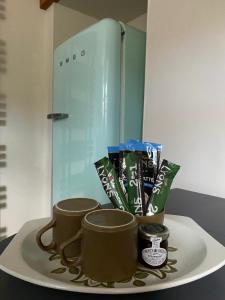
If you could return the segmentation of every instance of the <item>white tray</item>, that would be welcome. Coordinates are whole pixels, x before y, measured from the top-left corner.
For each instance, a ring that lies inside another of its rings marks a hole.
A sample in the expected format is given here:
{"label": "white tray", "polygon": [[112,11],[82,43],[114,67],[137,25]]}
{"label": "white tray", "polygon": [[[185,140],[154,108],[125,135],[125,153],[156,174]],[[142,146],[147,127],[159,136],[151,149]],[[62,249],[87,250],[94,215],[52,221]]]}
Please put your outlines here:
{"label": "white tray", "polygon": [[35,241],[35,237],[37,230],[49,221],[49,219],[38,219],[25,223],[25,224],[0,257],[0,269],[11,275],[31,283],[50,288],[86,293],[115,294],[138,293],[164,289],[173,287],[193,281],[203,277],[217,270],[225,265],[225,247],[219,243],[206,232],[195,222],[191,219],[184,216],[166,215],[165,220],[165,225],[169,227],[170,232],[169,245],[170,247],[168,264],[161,269],[153,270],[139,266],[136,273],[130,281],[126,282],[102,283],[96,282],[85,277],[80,268],[67,268],[61,264],[58,255],[51,253],[47,253],[39,249]]}

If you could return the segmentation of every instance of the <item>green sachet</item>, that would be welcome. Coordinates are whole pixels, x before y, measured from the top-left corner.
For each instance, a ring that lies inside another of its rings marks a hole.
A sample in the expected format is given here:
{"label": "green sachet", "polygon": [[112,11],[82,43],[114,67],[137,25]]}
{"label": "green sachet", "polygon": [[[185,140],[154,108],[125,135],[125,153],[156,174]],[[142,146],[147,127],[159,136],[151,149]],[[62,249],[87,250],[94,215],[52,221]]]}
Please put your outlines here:
{"label": "green sachet", "polygon": [[149,204],[147,215],[151,215],[158,214],[164,211],[165,209],[165,205],[170,189],[173,180],[180,168],[180,166],[170,162],[166,160],[163,160],[152,191],[152,195],[150,205]]}
{"label": "green sachet", "polygon": [[104,189],[107,195],[115,208],[118,208],[122,210],[129,211],[128,205],[124,194],[123,193],[118,177],[111,161],[106,157],[105,157],[94,163],[100,179]]}
{"label": "green sachet", "polygon": [[129,207],[132,214],[137,215],[143,215],[145,210],[145,199],[143,183],[142,159],[141,155],[135,152],[131,152],[126,154],[125,155],[125,164],[126,166],[125,171],[127,179],[128,202]]}

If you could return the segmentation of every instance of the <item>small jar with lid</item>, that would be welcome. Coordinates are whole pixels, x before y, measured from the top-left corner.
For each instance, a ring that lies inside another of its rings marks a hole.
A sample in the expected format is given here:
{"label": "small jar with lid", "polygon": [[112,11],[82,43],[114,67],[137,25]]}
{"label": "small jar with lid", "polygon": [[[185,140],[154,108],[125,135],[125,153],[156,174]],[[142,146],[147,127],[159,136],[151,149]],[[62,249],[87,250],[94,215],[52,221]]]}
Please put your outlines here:
{"label": "small jar with lid", "polygon": [[146,267],[153,268],[161,268],[167,264],[168,254],[168,243],[169,231],[167,227],[163,225],[159,224],[143,224],[139,226],[138,251],[138,259],[140,263]]}

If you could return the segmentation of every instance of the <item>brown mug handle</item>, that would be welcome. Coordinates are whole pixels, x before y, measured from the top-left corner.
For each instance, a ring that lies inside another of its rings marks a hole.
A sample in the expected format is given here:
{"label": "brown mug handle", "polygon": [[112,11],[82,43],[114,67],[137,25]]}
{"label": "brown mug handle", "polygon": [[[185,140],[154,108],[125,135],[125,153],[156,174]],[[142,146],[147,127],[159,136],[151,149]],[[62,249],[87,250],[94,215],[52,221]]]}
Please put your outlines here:
{"label": "brown mug handle", "polygon": [[81,255],[73,259],[68,259],[65,254],[65,248],[68,246],[72,243],[81,239],[82,239],[82,229],[80,229],[75,236],[74,236],[68,240],[64,242],[60,245],[60,254],[62,261],[62,263],[70,267],[71,266],[76,266],[80,264],[82,259],[81,256]]}
{"label": "brown mug handle", "polygon": [[54,217],[50,222],[41,229],[38,232],[36,236],[36,241],[38,245],[42,250],[47,251],[51,250],[56,248],[56,244],[53,240],[49,245],[44,245],[42,242],[41,238],[44,233],[50,229],[55,226],[56,220]]}

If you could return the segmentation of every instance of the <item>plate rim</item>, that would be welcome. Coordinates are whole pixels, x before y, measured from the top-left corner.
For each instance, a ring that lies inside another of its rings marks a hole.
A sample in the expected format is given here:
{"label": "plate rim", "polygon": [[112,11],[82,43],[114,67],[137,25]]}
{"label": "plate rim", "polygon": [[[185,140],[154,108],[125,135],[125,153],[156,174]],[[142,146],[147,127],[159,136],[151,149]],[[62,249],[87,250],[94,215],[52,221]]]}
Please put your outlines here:
{"label": "plate rim", "polygon": [[[37,278],[29,277],[12,269],[13,268],[4,263],[4,257],[7,256],[7,252],[13,248],[16,249],[15,244],[21,246],[24,238],[32,231],[40,226],[43,226],[43,222],[48,222],[49,218],[34,219],[25,223],[17,234],[8,245],[0,256],[0,269],[10,275],[27,282],[40,286],[54,289],[63,290],[74,292],[96,294],[131,294],[149,292],[157,290],[161,290],[178,286],[189,283],[204,277],[216,271],[225,265],[225,247],[207,232],[196,222],[192,218],[184,216],[179,215],[165,214],[165,220],[169,219],[179,221],[187,223],[192,227],[194,227],[198,234],[200,234],[202,239],[207,246],[212,250],[210,243],[224,250],[224,256],[220,259],[221,261],[200,273],[191,275],[188,279],[185,274],[179,278],[176,279],[176,281],[165,282],[161,282],[156,285],[148,285],[140,287],[109,288],[99,287],[89,287],[78,285],[74,285],[67,283],[61,281],[56,279],[50,278],[42,274],[41,275],[49,279],[46,281]],[[29,266],[23,258],[22,264],[27,266],[34,272],[40,273],[34,269]],[[22,258],[21,252],[17,251],[17,258]]]}

